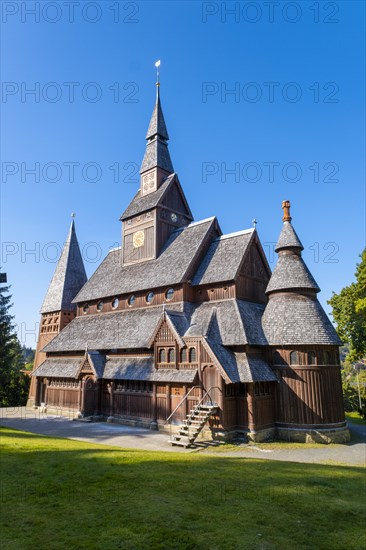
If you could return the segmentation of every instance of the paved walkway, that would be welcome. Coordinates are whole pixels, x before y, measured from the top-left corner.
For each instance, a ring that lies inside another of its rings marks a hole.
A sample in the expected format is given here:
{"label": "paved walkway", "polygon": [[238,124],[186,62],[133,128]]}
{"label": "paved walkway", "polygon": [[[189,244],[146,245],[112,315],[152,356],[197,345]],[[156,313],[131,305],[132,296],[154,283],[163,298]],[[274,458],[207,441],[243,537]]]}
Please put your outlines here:
{"label": "paved walkway", "polygon": [[283,448],[278,448],[274,445],[265,445],[241,444],[236,447],[225,450],[225,446],[214,443],[202,443],[193,449],[186,449],[179,447],[174,447],[168,443],[168,435],[156,431],[117,424],[108,424],[104,422],[91,422],[71,421],[72,417],[43,414],[36,410],[21,407],[12,409],[8,408],[0,408],[0,425],[21,430],[43,435],[68,438],[88,442],[113,446],[153,451],[160,451],[188,453],[197,452],[201,454],[228,457],[264,459],[312,463],[337,462],[353,465],[366,465],[366,426],[350,424],[352,438],[351,443],[344,445],[295,446],[291,448],[287,445]]}

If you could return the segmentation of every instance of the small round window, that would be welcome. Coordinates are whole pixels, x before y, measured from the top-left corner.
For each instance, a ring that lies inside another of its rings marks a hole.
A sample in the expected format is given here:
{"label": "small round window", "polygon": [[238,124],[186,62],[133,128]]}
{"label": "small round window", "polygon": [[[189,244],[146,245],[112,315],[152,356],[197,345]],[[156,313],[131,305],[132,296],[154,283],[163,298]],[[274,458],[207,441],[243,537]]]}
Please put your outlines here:
{"label": "small round window", "polygon": [[167,300],[172,300],[174,295],[174,290],[173,288],[169,288],[166,292],[165,295]]}
{"label": "small round window", "polygon": [[146,302],[148,303],[152,303],[152,302],[154,298],[154,294],[151,290],[146,296]]}
{"label": "small round window", "polygon": [[112,302],[112,309],[116,309],[118,307],[119,303],[119,302],[118,298],[114,298]]}
{"label": "small round window", "polygon": [[83,313],[86,314],[88,313],[89,309],[89,304],[85,304],[83,308]]}
{"label": "small round window", "polygon": [[97,304],[97,311],[100,312],[103,310],[103,301],[99,301]]}
{"label": "small round window", "polygon": [[129,306],[133,306],[135,303],[136,299],[135,295],[131,295],[128,300],[128,304]]}

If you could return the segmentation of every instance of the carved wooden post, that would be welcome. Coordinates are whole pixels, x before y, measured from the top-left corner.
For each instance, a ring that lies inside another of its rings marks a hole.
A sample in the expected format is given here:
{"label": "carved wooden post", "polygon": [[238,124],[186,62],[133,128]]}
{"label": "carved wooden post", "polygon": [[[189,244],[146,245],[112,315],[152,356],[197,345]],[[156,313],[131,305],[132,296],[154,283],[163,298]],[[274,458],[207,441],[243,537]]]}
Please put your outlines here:
{"label": "carved wooden post", "polygon": [[115,383],[113,380],[110,385],[110,407],[109,414],[110,416],[114,416],[114,399]]}
{"label": "carved wooden post", "polygon": [[247,402],[248,408],[248,425],[249,431],[255,431],[255,413],[254,392],[254,383],[249,383],[248,386]]}
{"label": "carved wooden post", "polygon": [[[186,418],[188,411],[188,399],[184,399],[186,400],[183,403],[183,412],[184,418]],[[186,396],[187,392],[187,385],[184,385],[183,388],[184,396]]]}
{"label": "carved wooden post", "polygon": [[166,415],[167,419],[170,415],[171,413],[171,385],[167,383],[166,388]]}
{"label": "carved wooden post", "polygon": [[152,421],[150,425],[150,429],[157,429],[157,385],[154,381],[153,386],[152,405]]}

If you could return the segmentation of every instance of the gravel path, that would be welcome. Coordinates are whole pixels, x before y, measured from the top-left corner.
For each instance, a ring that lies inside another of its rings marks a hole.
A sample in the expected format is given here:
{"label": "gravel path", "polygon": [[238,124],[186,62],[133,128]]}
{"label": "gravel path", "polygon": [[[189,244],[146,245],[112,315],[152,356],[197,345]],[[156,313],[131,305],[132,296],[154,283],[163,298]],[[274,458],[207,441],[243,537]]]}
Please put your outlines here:
{"label": "gravel path", "polygon": [[243,444],[226,451],[224,447],[213,443],[200,443],[195,449],[186,449],[170,445],[168,441],[168,435],[156,431],[117,424],[72,421],[71,417],[42,414],[37,410],[22,408],[0,408],[0,425],[21,430],[43,435],[68,438],[88,442],[135,449],[190,453],[195,452],[209,456],[264,459],[310,463],[336,462],[352,465],[366,465],[366,426],[349,424],[351,432],[351,442],[346,445],[341,445],[295,446],[291,448],[288,444],[284,444],[283,448],[276,448],[270,445],[263,445]]}

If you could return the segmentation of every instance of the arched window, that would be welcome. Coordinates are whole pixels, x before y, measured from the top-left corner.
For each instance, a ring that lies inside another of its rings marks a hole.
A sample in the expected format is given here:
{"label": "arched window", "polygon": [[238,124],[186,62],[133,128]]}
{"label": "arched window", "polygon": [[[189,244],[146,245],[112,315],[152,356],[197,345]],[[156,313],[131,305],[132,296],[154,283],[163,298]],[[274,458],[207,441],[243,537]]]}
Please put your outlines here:
{"label": "arched window", "polygon": [[185,348],[184,347],[181,351],[181,361],[182,363],[187,362],[187,349]]}
{"label": "arched window", "polygon": [[161,363],[165,363],[166,361],[166,354],[165,349],[160,349],[159,354],[159,362]]}
{"label": "arched window", "polygon": [[328,351],[324,351],[323,353],[324,361],[324,365],[330,365],[331,363],[331,359],[330,352]]}
{"label": "arched window", "polygon": [[309,351],[307,355],[308,363],[308,365],[315,365],[316,363],[316,355],[314,351]]}
{"label": "arched window", "polygon": [[192,347],[192,348],[189,349],[189,362],[196,362],[196,349]]}
{"label": "arched window", "polygon": [[175,353],[174,349],[169,349],[168,354],[168,363],[174,363],[175,361]]}
{"label": "arched window", "polygon": [[292,351],[290,354],[290,365],[299,365],[299,355],[297,351]]}

